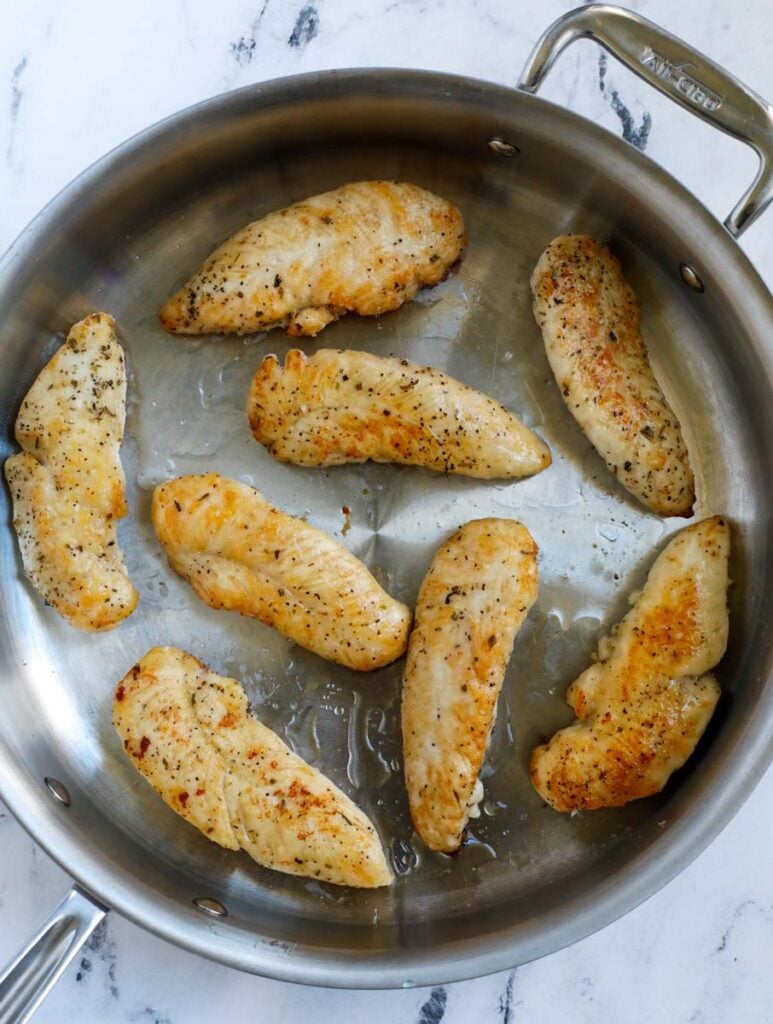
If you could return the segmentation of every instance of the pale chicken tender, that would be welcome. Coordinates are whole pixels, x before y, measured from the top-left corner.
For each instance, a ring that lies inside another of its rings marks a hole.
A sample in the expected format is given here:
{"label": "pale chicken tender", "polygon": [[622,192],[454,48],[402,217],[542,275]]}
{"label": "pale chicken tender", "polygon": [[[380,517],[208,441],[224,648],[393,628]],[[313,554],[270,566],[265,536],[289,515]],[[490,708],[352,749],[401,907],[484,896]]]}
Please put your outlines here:
{"label": "pale chicken tender", "polygon": [[693,474],[679,422],[654,375],[640,331],[640,314],[635,294],[623,275],[620,265],[607,246],[585,235],[570,235],[557,237],[541,255],[531,279],[534,314],[543,334],[548,360],[567,406],[614,476],[646,507],[662,516],[690,516],[695,498]]}
{"label": "pale chicken tender", "polygon": [[130,581],[117,540],[117,521],[127,514],[124,476],[120,460],[126,401],[126,376],[123,350],[116,337],[114,320],[106,313],[95,313],[73,326],[65,342],[39,374],[20,407],[14,434],[23,451],[6,459],[4,470],[13,501],[13,524],[17,534],[25,573],[46,602],[75,627],[90,631],[111,629],[133,612],[139,597]]}
{"label": "pale chicken tender", "polygon": [[328,324],[350,312],[369,317],[394,310],[415,296],[421,287],[436,285],[460,258],[466,243],[465,227],[459,209],[440,197],[416,185],[386,181],[365,181],[347,185],[310,198],[247,225],[222,244],[176,294],[166,302],[160,313],[161,324],[170,332],[189,335],[221,333],[248,334],[282,326],[290,336],[315,336]]}
{"label": "pale chicken tender", "polygon": [[727,586],[730,534],[727,522],[716,515],[679,532],[658,557],[631,611],[599,646],[599,659],[571,685],[566,698],[579,719],[534,750],[531,759],[531,780],[542,798],[559,812],[616,806],[661,792],[672,773],[687,761],[708,724],[721,693],[711,670],[725,653],[728,634]]}
{"label": "pale chicken tender", "polygon": [[218,675],[188,653],[170,646],[151,649],[117,686],[113,708],[113,724],[132,763],[172,809],[212,841],[230,850],[242,849],[263,867],[345,886],[374,887],[389,885],[392,879],[377,832],[365,814],[325,776],[292,752],[282,740],[249,713],[247,696],[238,681]]}
{"label": "pale chicken tender", "polygon": [[237,611],[273,627],[303,647],[344,666],[363,672],[385,666],[405,653],[412,615],[408,607],[388,596],[362,562],[324,532],[270,505],[259,492],[243,483],[212,473],[171,479],[156,488],[152,499],[152,520],[157,536],[165,549],[172,569],[189,582],[198,596],[211,607]]}
{"label": "pale chicken tender", "polygon": [[411,632],[402,694],[402,724],[405,777],[412,819],[417,832],[431,849],[451,853],[459,849],[469,817],[476,816],[484,792],[479,776],[495,719],[498,699],[516,636],[538,594],[537,546],[526,527],[516,521],[492,518],[470,521],[438,549],[417,598],[415,629]]}
{"label": "pale chicken tender", "polygon": [[304,466],[329,466],[368,461],[409,464],[482,479],[517,478],[536,473],[550,465],[549,450],[528,428],[497,402],[436,369],[393,358],[385,358],[359,351],[319,350],[310,358],[296,348],[287,354],[284,369],[274,354],[265,357],[252,382],[246,410],[253,435],[278,460]]}

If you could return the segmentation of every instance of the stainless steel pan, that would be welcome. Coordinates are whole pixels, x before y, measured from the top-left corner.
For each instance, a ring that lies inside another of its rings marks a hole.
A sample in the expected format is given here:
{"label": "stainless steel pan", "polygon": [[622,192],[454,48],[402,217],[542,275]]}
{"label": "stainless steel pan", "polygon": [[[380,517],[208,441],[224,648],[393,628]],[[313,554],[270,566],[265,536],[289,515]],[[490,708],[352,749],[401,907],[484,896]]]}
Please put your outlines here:
{"label": "stainless steel pan", "polygon": [[[23,583],[5,492],[0,540],[0,792],[21,823],[78,883],[0,983],[0,1019],[23,1020],[108,906],[173,942],[234,967],[283,979],[354,988],[424,985],[503,969],[570,943],[626,912],[682,869],[729,820],[767,765],[770,750],[773,562],[768,494],[773,472],[772,299],[734,240],[770,200],[773,123],[770,107],[703,57],[647,22],[619,9],[591,5],[560,20],[538,44],[518,92],[470,79],[411,71],[352,71],[304,76],[244,89],[188,110],[143,133],[95,165],[44,210],[7,254],[0,269],[2,456],[12,450],[11,427],[22,395],[71,322],[97,307],[117,316],[128,352],[132,397],[125,451],[132,513],[121,538],[142,597],[138,611],[113,633],[87,637],[66,626]],[[313,471],[275,464],[249,436],[242,413],[246,386],[262,355],[290,347],[279,333],[246,340],[183,340],[164,335],[155,318],[160,302],[222,237],[251,218],[337,184],[369,176],[420,182],[460,204],[472,241],[459,273],[415,303],[377,321],[349,317],[326,331],[317,344],[397,353],[440,366],[517,410],[550,443],[556,463],[535,479],[506,485],[439,477],[416,469],[372,466]],[[700,487],[697,515],[724,512],[735,524],[731,645],[719,672],[725,697],[697,754],[661,796],[615,811],[563,817],[544,807],[526,778],[526,759],[537,738],[568,722],[564,688],[587,662],[600,633],[619,618],[666,536],[683,525],[646,514],[613,481],[562,405],[530,312],[528,274],[551,237],[571,229],[609,238],[641,298],[646,336],[661,377],[686,429]],[[167,475],[214,468],[254,483],[275,503],[342,534],[345,504],[352,510],[345,542],[379,572],[393,594],[411,603],[435,546],[462,521],[485,514],[519,517],[531,528],[541,548],[541,594],[512,658],[487,767],[485,812],[456,859],[429,854],[413,840],[402,786],[398,718],[400,665],[363,677],[323,662],[254,622],[207,609],[169,571],[148,527],[149,488]],[[113,683],[154,643],[177,643],[245,682],[259,716],[352,794],[377,821],[398,873],[392,890],[355,894],[264,871],[247,858],[212,846],[167,809],[123,757],[109,723]],[[579,35],[590,36],[683,106],[756,147],[762,165],[754,185],[722,226],[682,186],[634,149],[586,121],[531,96],[563,46]]]}

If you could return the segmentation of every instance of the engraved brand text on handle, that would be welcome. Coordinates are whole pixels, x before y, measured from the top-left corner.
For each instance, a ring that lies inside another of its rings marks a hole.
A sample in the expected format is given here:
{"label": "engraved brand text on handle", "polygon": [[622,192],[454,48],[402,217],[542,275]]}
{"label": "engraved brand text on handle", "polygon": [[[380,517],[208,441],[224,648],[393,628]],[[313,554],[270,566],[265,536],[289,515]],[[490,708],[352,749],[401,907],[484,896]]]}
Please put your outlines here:
{"label": "engraved brand text on handle", "polygon": [[698,107],[707,111],[713,112],[718,110],[724,101],[724,97],[716,92],[710,89],[687,72],[688,67],[697,70],[696,64],[686,60],[676,63],[670,61],[650,48],[647,48],[640,58],[641,65],[647,68],[658,77],[673,84],[687,99]]}

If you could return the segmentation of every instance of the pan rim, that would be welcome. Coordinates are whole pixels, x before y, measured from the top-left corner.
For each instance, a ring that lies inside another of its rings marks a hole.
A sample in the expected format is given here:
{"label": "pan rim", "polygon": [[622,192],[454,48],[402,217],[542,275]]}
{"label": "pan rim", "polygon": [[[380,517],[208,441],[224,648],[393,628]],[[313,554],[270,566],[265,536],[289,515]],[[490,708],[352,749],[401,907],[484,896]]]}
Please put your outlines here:
{"label": "pan rim", "polygon": [[[657,842],[612,874],[596,889],[535,919],[486,936],[436,950],[336,954],[300,946],[293,956],[266,941],[247,948],[228,940],[229,925],[202,920],[191,907],[186,918],[179,902],[163,896],[118,864],[107,866],[96,851],[76,839],[62,812],[56,813],[30,775],[17,773],[10,748],[0,732],[0,795],[22,826],[81,887],[141,927],[177,945],[232,967],[277,979],[331,987],[383,989],[453,982],[503,970],[562,948],[611,923],[655,893],[689,864],[722,830],[758,783],[773,752],[773,687],[769,678],[754,717],[749,718],[727,754],[734,770],[721,792],[705,796]],[[597,140],[620,162],[638,167],[639,188],[657,187],[683,210],[696,230],[733,255],[727,266],[733,292],[744,287],[744,301],[773,321],[773,302],[765,284],[737,243],[698,199],[652,160],[612,134],[564,108],[497,83],[440,72],[379,68],[314,72],[251,85],[210,98],[167,117],[118,145],[65,186],[20,233],[0,262],[0,298],[17,267],[29,260],[52,219],[67,209],[117,163],[129,164],[140,150],[168,132],[230,108],[273,101],[288,103],[326,89],[323,83],[337,82],[347,91],[383,94],[385,85],[437,97],[439,84],[461,96],[497,96],[502,102],[540,104],[553,131],[559,128]],[[773,359],[761,344],[756,350],[771,375]]]}

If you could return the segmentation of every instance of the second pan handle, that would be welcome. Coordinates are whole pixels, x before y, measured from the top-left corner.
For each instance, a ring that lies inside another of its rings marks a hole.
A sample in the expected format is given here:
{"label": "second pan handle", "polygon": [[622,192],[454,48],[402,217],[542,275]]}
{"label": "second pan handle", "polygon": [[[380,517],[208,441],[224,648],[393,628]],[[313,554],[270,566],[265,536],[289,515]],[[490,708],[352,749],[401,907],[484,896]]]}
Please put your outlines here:
{"label": "second pan handle", "polygon": [[724,222],[728,231],[736,238],[762,213],[773,197],[773,107],[727,71],[685,43],[646,19],[624,8],[605,4],[590,4],[571,11],[554,22],[541,37],[527,61],[518,88],[534,94],[564,49],[578,38],[592,38],[633,72],[683,107],[724,132],[746,143],[754,149],[760,160],[758,172],[752,184]]}

